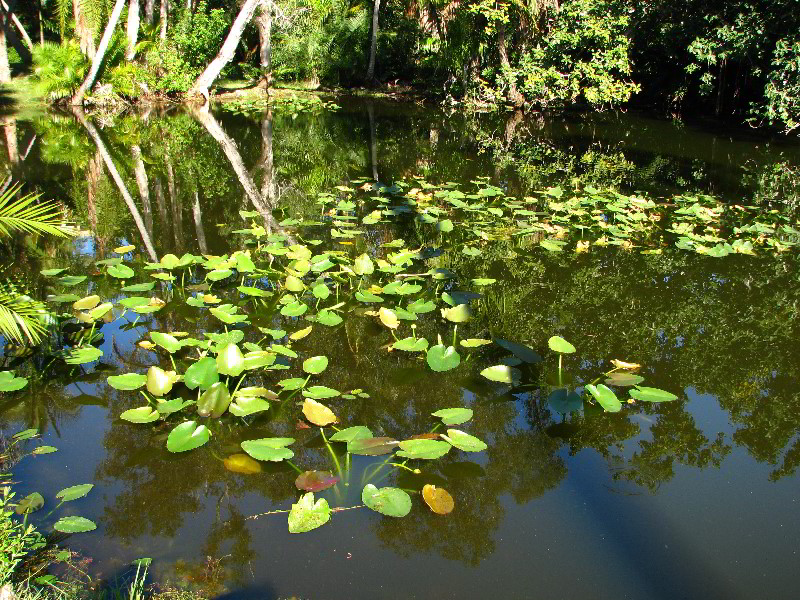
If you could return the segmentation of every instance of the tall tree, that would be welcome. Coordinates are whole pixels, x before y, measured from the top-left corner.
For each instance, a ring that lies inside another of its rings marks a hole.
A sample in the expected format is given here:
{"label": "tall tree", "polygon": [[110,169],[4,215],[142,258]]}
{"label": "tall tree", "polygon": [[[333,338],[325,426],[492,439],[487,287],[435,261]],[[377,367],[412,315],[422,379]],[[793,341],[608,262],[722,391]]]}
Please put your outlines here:
{"label": "tall tree", "polygon": [[271,43],[273,0],[265,0],[262,4],[256,19],[259,35],[259,51],[260,67],[262,74],[262,78],[260,83],[265,89],[269,89],[271,82]]}
{"label": "tall tree", "polygon": [[[86,13],[82,4],[82,0],[72,0],[75,29],[81,50],[89,60],[93,60],[95,56],[96,50],[93,31]],[[63,20],[62,22],[62,31],[63,29]]]}
{"label": "tall tree", "polygon": [[197,79],[189,90],[189,95],[202,95],[207,102],[209,98],[209,89],[224,67],[232,60],[244,30],[246,26],[253,17],[256,10],[264,0],[246,0],[242,6],[219,52]]}
{"label": "tall tree", "polygon": [[95,81],[99,72],[105,53],[109,45],[111,38],[119,20],[126,0],[116,0],[115,4],[101,40],[96,52],[89,72],[78,90],[72,99],[72,105],[81,105],[87,91],[91,88]]}
{"label": "tall tree", "polygon": [[152,25],[154,20],[154,14],[155,0],[145,0],[145,6],[144,11],[145,15],[145,19],[148,25]]}
{"label": "tall tree", "polygon": [[166,40],[168,27],[169,0],[160,0],[160,33],[159,37],[161,41]]}
{"label": "tall tree", "polygon": [[133,60],[135,58],[136,50],[136,45],[138,37],[138,31],[140,23],[140,0],[129,0],[128,14],[126,26],[126,30],[128,42],[125,58],[129,61]]}
{"label": "tall tree", "polygon": [[377,46],[377,39],[379,23],[379,16],[380,0],[374,0],[371,29],[370,50],[368,66],[366,78],[368,83],[371,84],[375,82],[375,69]]}
{"label": "tall tree", "polygon": [[0,83],[7,83],[11,81],[11,76],[7,50],[6,31],[7,15],[4,10],[0,10]]}
{"label": "tall tree", "polygon": [[2,8],[9,16],[11,20],[19,32],[25,44],[29,50],[33,51],[33,43],[19,19],[13,11],[9,7],[9,6],[5,0],[0,0],[2,3]]}

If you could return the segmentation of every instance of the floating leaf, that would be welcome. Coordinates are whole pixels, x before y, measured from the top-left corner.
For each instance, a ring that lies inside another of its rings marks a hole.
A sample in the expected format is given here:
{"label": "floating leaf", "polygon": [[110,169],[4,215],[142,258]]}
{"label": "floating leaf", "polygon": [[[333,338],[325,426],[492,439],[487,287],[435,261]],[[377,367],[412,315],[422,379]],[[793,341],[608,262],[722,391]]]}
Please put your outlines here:
{"label": "floating leaf", "polygon": [[261,464],[246,454],[242,453],[237,453],[226,457],[223,461],[224,466],[228,471],[248,475],[257,474],[262,472]]}
{"label": "floating leaf", "polygon": [[446,347],[440,343],[428,349],[426,358],[429,366],[433,371],[440,372],[448,371],[459,366],[460,362],[460,356],[453,346]]}
{"label": "floating leaf", "polygon": [[363,439],[372,438],[373,436],[372,432],[365,426],[352,426],[338,431],[328,439],[335,442],[350,442],[359,439]]}
{"label": "floating leaf", "polygon": [[33,492],[22,499],[16,506],[15,511],[18,514],[29,514],[38,510],[44,506],[44,498],[39,492]]}
{"label": "floating leaf", "polygon": [[370,509],[384,515],[399,518],[406,516],[410,512],[412,505],[411,499],[407,492],[398,488],[388,487],[378,488],[372,484],[367,484],[362,491],[362,502]]}
{"label": "floating leaf", "polygon": [[427,439],[414,439],[399,442],[399,446],[401,450],[397,452],[397,455],[411,459],[437,459],[448,453],[452,445],[443,441]]}
{"label": "floating leaf", "polygon": [[306,359],[303,363],[302,367],[304,372],[315,375],[323,372],[328,367],[328,357],[324,356],[316,356]]}
{"label": "floating leaf", "polygon": [[213,357],[207,356],[202,358],[190,366],[186,371],[184,375],[184,384],[191,390],[199,388],[203,390],[207,389],[211,386],[219,381],[219,374],[217,368],[216,360]]}
{"label": "floating leaf", "polygon": [[241,397],[237,395],[235,402],[231,403],[228,409],[231,414],[238,417],[243,417],[247,416],[268,410],[270,406],[269,402],[259,397],[249,397],[247,396]]}
{"label": "floating leaf", "polygon": [[556,352],[563,354],[567,354],[574,353],[576,350],[574,346],[563,338],[559,336],[552,336],[548,341],[548,345],[550,349]]}
{"label": "floating leaf", "polygon": [[0,373],[0,392],[8,392],[17,391],[24,388],[28,384],[28,380],[23,377],[16,377],[12,371],[4,371]]}
{"label": "floating leaf", "polygon": [[135,284],[123,287],[120,291],[127,292],[136,292],[134,293],[151,291],[155,286],[155,282],[149,282],[143,283]]}
{"label": "floating leaf", "polygon": [[454,501],[451,495],[445,489],[429,484],[423,485],[422,495],[425,502],[434,513],[442,515],[446,515],[453,511],[454,505]]}
{"label": "floating leaf", "polygon": [[120,279],[127,279],[133,277],[135,274],[134,270],[127,266],[128,265],[121,264],[117,265],[112,265],[107,268],[107,274],[113,277]]}
{"label": "floating leaf", "polygon": [[312,332],[313,326],[308,327],[293,333],[288,337],[293,341],[296,341],[304,338],[308,336]]}
{"label": "floating leaf", "polygon": [[294,438],[263,438],[261,439],[243,441],[240,445],[245,452],[253,458],[258,460],[265,461],[279,462],[283,460],[292,458],[294,455],[293,451],[285,447],[295,442]]}
{"label": "floating leaf", "polygon": [[622,387],[626,387],[640,384],[646,379],[642,376],[631,373],[623,372],[612,372],[604,382],[608,385],[612,385]]}
{"label": "floating leaf", "polygon": [[75,301],[73,305],[73,309],[78,310],[89,310],[97,306],[100,302],[100,297],[96,295],[90,295]]}
{"label": "floating leaf", "polygon": [[394,451],[400,442],[388,437],[361,438],[359,437],[348,442],[347,451],[353,454],[373,456],[388,454]]}
{"label": "floating leaf", "polygon": [[641,366],[640,364],[621,361],[613,358],[610,362],[617,368],[621,369],[634,370],[640,368]]}
{"label": "floating leaf", "polygon": [[396,329],[399,325],[399,321],[395,312],[391,310],[384,307],[381,307],[378,312],[379,318],[383,324],[387,327],[391,329]]}
{"label": "floating leaf", "polygon": [[302,411],[306,418],[313,424],[321,427],[338,422],[338,419],[334,413],[327,407],[313,399],[309,398],[306,398],[302,407]]}
{"label": "floating leaf", "polygon": [[119,390],[129,391],[138,389],[147,383],[147,376],[142,374],[126,373],[127,374],[117,375],[107,377],[108,384],[113,388]]}
{"label": "floating leaf", "polygon": [[372,274],[374,271],[374,265],[368,254],[363,254],[355,259],[353,266],[353,271],[356,275],[360,276]]}
{"label": "floating leaf", "polygon": [[676,395],[664,390],[657,388],[642,386],[636,386],[636,388],[629,390],[631,397],[637,400],[645,402],[651,402],[655,403],[660,402],[673,401],[678,398]]}
{"label": "floating leaf", "polygon": [[453,307],[441,310],[442,317],[452,322],[461,323],[468,321],[472,315],[472,310],[468,304],[464,303],[465,304],[459,304]]}
{"label": "floating leaf", "polygon": [[509,384],[510,385],[514,384],[515,381],[519,381],[521,375],[520,371],[511,367],[504,365],[495,365],[482,370],[480,374],[491,381]]}
{"label": "floating leaf", "polygon": [[298,317],[302,315],[307,311],[308,307],[305,303],[299,301],[295,301],[282,307],[280,314],[284,316],[293,317]]}
{"label": "floating leaf", "polygon": [[603,384],[599,384],[596,386],[588,383],[585,388],[603,408],[606,412],[619,412],[622,405],[620,401],[612,390]]}
{"label": "floating leaf", "polygon": [[37,447],[33,449],[32,454],[36,455],[40,455],[53,453],[58,451],[57,447],[47,445],[37,446]]}
{"label": "floating leaf", "polygon": [[311,386],[303,390],[303,395],[308,398],[319,399],[325,399],[335,397],[340,395],[340,391],[324,386]]}
{"label": "floating leaf", "polygon": [[244,356],[239,348],[236,344],[230,343],[222,348],[218,354],[216,360],[217,370],[219,374],[237,377],[245,370],[245,360]]}
{"label": "floating leaf", "polygon": [[493,284],[498,280],[490,278],[475,278],[471,280],[473,284],[481,287],[486,286]]}
{"label": "floating leaf", "polygon": [[58,279],[57,281],[64,286],[68,287],[72,287],[79,284],[84,282],[87,278],[87,276],[78,276],[73,275],[69,276],[65,276]]}
{"label": "floating leaf", "polygon": [[383,298],[368,291],[357,291],[355,295],[356,299],[361,302],[370,303],[378,303],[383,302]]}
{"label": "floating leaf", "polygon": [[160,418],[160,413],[148,405],[148,406],[125,410],[120,416],[121,419],[133,423],[141,424],[155,422]]}
{"label": "floating leaf", "polygon": [[200,397],[197,402],[197,411],[199,416],[204,417],[219,418],[224,414],[231,402],[231,397],[225,383],[221,382],[217,382],[210,386]]}
{"label": "floating leaf", "polygon": [[582,406],[582,402],[580,397],[577,393],[568,391],[566,388],[559,388],[552,391],[548,398],[548,403],[553,410],[559,413],[565,414],[579,410]]}
{"label": "floating leaf", "polygon": [[171,354],[177,352],[182,346],[181,342],[171,335],[166,333],[152,331],[150,334],[151,339],[158,345],[165,349]]}
{"label": "floating leaf", "polygon": [[60,519],[53,525],[54,529],[62,533],[80,533],[92,531],[96,529],[96,524],[92,521],[83,517],[77,516],[68,516]]}
{"label": "floating leaf", "polygon": [[330,295],[330,289],[324,283],[320,283],[312,288],[312,294],[317,298],[321,300],[327,299]]}
{"label": "floating leaf", "polygon": [[312,492],[318,492],[330,488],[340,481],[339,477],[333,476],[331,472],[327,471],[322,471],[312,470],[310,471],[305,471],[296,478],[295,485],[297,489]]}
{"label": "floating leaf", "polygon": [[176,375],[174,371],[165,371],[159,367],[155,366],[151,366],[148,370],[146,386],[149,392],[155,396],[160,397],[167,395],[172,389],[173,385],[177,379]]}
{"label": "floating leaf", "polygon": [[461,424],[470,420],[473,416],[473,410],[466,408],[445,408],[432,413],[433,416],[440,418],[445,425],[454,425]]}
{"label": "floating leaf", "polygon": [[81,484],[79,485],[71,486],[60,490],[55,497],[63,502],[69,502],[84,497],[93,489],[94,485],[92,484]]}
{"label": "floating leaf", "polygon": [[167,448],[170,452],[177,453],[188,451],[198,448],[208,442],[210,438],[210,433],[205,425],[197,426],[196,421],[187,421],[175,427],[170,433],[167,439]]}
{"label": "floating leaf", "polygon": [[331,511],[327,501],[323,498],[318,499],[315,503],[313,492],[308,492],[299,499],[297,503],[293,504],[288,517],[288,528],[290,533],[301,533],[310,531],[324,525],[330,519]]}
{"label": "floating leaf", "polygon": [[113,249],[113,252],[120,254],[125,254],[135,249],[137,247],[133,245],[125,245]]}
{"label": "floating leaf", "polygon": [[408,337],[397,341],[392,345],[392,349],[411,352],[425,352],[427,349],[429,344],[426,338],[420,338]]}
{"label": "floating leaf", "polygon": [[447,429],[447,435],[442,435],[441,437],[453,446],[463,451],[470,452],[480,452],[487,449],[487,445],[481,440],[460,430],[454,429]]}
{"label": "floating leaf", "polygon": [[103,356],[103,351],[93,346],[82,346],[84,347],[75,348],[69,351],[66,356],[65,361],[68,364],[86,364],[97,360]]}
{"label": "floating leaf", "polygon": [[113,308],[113,304],[109,302],[109,303],[100,304],[100,305],[92,309],[89,313],[89,318],[93,321],[101,319],[107,315]]}
{"label": "floating leaf", "polygon": [[54,268],[52,269],[44,269],[40,271],[40,274],[46,277],[53,277],[61,274],[67,270],[64,268]]}
{"label": "floating leaf", "polygon": [[509,351],[521,360],[527,363],[537,363],[542,361],[541,356],[529,347],[525,345],[498,338],[492,340],[498,345]]}
{"label": "floating leaf", "polygon": [[340,324],[344,321],[341,316],[331,310],[323,309],[318,314],[316,318],[316,322],[329,327],[333,327]]}
{"label": "floating leaf", "polygon": [[464,339],[459,342],[462,347],[468,348],[472,348],[479,347],[485,345],[491,344],[492,340],[487,339],[473,338]]}
{"label": "floating leaf", "polygon": [[166,401],[160,400],[157,402],[156,409],[160,415],[168,415],[179,411],[186,407],[195,403],[193,400],[185,400],[181,398],[176,398]]}

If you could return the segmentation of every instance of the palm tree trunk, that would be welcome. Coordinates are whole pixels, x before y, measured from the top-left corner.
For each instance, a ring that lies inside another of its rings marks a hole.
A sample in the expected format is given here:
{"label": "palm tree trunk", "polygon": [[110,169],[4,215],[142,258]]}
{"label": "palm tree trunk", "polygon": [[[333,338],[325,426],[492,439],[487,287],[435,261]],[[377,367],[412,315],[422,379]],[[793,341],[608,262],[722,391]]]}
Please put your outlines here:
{"label": "palm tree trunk", "polygon": [[144,163],[142,157],[141,149],[139,145],[133,145],[131,150],[134,164],[134,172],[137,185],[142,203],[145,225],[150,235],[153,236],[153,221],[149,190],[149,183]]}
{"label": "palm tree trunk", "polygon": [[160,33],[159,37],[161,41],[166,40],[167,35],[168,21],[168,4],[169,0],[160,0]]}
{"label": "palm tree trunk", "polygon": [[81,124],[85,128],[95,144],[107,168],[119,190],[128,208],[139,231],[148,254],[153,262],[157,262],[158,259],[150,237],[139,212],[107,149],[97,130],[91,122],[87,121],[82,109],[78,106],[73,106],[73,112],[77,119]]}
{"label": "palm tree trunk", "polygon": [[9,65],[6,38],[6,26],[7,16],[4,11],[0,11],[0,83],[9,83],[11,80],[10,66]]}
{"label": "palm tree trunk", "polygon": [[497,46],[502,68],[507,75],[509,79],[508,83],[509,87],[509,91],[508,96],[513,105],[518,108],[522,106],[524,102],[524,98],[521,93],[517,90],[514,72],[508,56],[505,34],[505,25],[501,23],[497,28]]}
{"label": "palm tree trunk", "polygon": [[369,122],[370,136],[370,156],[373,180],[377,183],[379,178],[377,163],[377,143],[376,128],[373,103],[370,101],[367,105]]}
{"label": "palm tree trunk", "polygon": [[369,60],[366,78],[369,85],[373,84],[375,80],[375,69],[377,46],[377,39],[379,23],[379,16],[380,0],[374,0],[372,20],[370,48]]}
{"label": "palm tree trunk", "polygon": [[78,38],[80,47],[84,55],[90,60],[94,59],[96,51],[94,39],[92,30],[81,7],[81,0],[73,0],[73,9],[75,24],[75,32]]}
{"label": "palm tree trunk", "polygon": [[44,30],[42,14],[42,0],[38,0],[38,21],[39,29],[40,45],[44,45],[45,38],[44,37]]}
{"label": "palm tree trunk", "polygon": [[3,0],[2,1],[2,7],[5,12],[10,16],[11,20],[19,32],[28,49],[32,51],[34,47],[33,43],[31,39],[28,35],[22,24],[14,12],[11,11],[7,3]]}
{"label": "palm tree trunk", "polygon": [[233,23],[229,32],[219,52],[193,84],[188,93],[192,95],[202,95],[207,103],[209,97],[209,89],[224,67],[232,60],[246,25],[250,22],[256,10],[264,0],[246,0]]}
{"label": "palm tree trunk", "polygon": [[262,74],[262,78],[259,85],[263,85],[265,89],[269,89],[271,82],[271,40],[272,18],[272,6],[273,0],[265,0],[256,18],[259,34],[259,50],[260,66]]}
{"label": "palm tree trunk", "polygon": [[140,4],[139,0],[129,0],[128,17],[127,16],[126,30],[128,41],[128,45],[125,57],[127,61],[131,61],[135,58],[136,50],[136,45],[138,37],[138,31],[140,23],[140,16],[139,14]]}
{"label": "palm tree trunk", "polygon": [[11,117],[4,120],[2,125],[4,132],[8,154],[9,162],[11,166],[17,165],[19,162],[19,154],[17,138],[16,118]]}
{"label": "palm tree trunk", "polygon": [[78,90],[72,100],[72,105],[82,105],[85,94],[91,88],[95,81],[99,72],[104,56],[125,4],[125,0],[116,0],[114,7],[94,58],[89,72]]}
{"label": "palm tree trunk", "polygon": [[205,235],[202,220],[202,212],[199,200],[199,193],[196,189],[195,194],[195,199],[193,207],[193,215],[198,244],[201,254],[208,254],[208,249]]}

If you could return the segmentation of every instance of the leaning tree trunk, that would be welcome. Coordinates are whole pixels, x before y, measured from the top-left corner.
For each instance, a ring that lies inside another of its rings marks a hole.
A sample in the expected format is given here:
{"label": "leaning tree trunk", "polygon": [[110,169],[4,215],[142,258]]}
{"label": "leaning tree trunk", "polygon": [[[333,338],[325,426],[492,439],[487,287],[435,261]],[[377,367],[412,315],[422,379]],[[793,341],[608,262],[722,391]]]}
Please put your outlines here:
{"label": "leaning tree trunk", "polygon": [[379,14],[380,0],[374,0],[372,20],[371,35],[369,60],[366,78],[368,84],[373,84],[375,80],[375,69],[377,46],[377,40],[379,21]]}
{"label": "leaning tree trunk", "polygon": [[263,86],[265,89],[269,89],[271,82],[271,37],[273,0],[264,0],[258,15],[256,17],[256,23],[258,27],[259,37],[259,54],[262,77],[259,85]]}
{"label": "leaning tree trunk", "polygon": [[104,57],[125,4],[125,0],[116,0],[114,7],[94,58],[90,69],[84,81],[72,99],[72,105],[82,105],[85,94],[91,88],[95,81],[99,72]]}
{"label": "leaning tree trunk", "polygon": [[7,48],[6,35],[5,31],[6,29],[7,16],[5,12],[0,10],[0,83],[9,83],[11,80],[10,66],[9,65]]}
{"label": "leaning tree trunk", "polygon": [[168,21],[168,4],[169,0],[160,0],[160,33],[159,37],[161,41],[166,40],[167,35]]}
{"label": "leaning tree trunk", "polygon": [[9,15],[11,20],[19,32],[24,42],[30,51],[32,51],[34,47],[31,39],[28,35],[24,27],[14,12],[11,11],[7,3],[3,0],[2,1],[2,7],[5,12]]}
{"label": "leaning tree trunk", "polygon": [[145,225],[147,230],[152,237],[153,234],[153,221],[149,190],[149,182],[142,155],[140,145],[134,144],[131,149],[134,166],[134,172],[137,185],[142,203]]}
{"label": "leaning tree trunk", "polygon": [[250,22],[256,10],[264,0],[246,0],[233,23],[229,32],[219,52],[193,84],[188,93],[192,95],[202,95],[207,103],[209,99],[209,89],[224,67],[232,60],[246,25]]}
{"label": "leaning tree trunk", "polygon": [[75,32],[78,38],[81,50],[86,57],[90,60],[94,59],[96,51],[93,33],[86,16],[81,6],[82,0],[73,0],[73,9],[75,24]]}
{"label": "leaning tree trunk", "polygon": [[129,62],[135,58],[138,35],[138,31],[140,23],[140,16],[139,14],[140,4],[139,0],[129,0],[128,17],[127,16],[126,30],[128,42],[127,50],[125,57]]}

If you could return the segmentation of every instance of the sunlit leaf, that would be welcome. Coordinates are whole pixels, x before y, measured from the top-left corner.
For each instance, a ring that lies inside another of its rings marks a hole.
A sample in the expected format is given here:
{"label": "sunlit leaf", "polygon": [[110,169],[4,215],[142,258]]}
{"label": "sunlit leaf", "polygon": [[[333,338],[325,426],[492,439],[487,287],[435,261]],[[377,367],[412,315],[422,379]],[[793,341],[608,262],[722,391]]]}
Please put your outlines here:
{"label": "sunlit leaf", "polygon": [[317,426],[326,426],[338,422],[338,419],[334,413],[327,407],[311,398],[306,398],[302,407],[302,411],[308,421]]}
{"label": "sunlit leaf", "polygon": [[339,477],[334,476],[328,471],[320,471],[312,470],[301,473],[295,480],[295,485],[297,489],[312,492],[318,492],[331,487],[338,483]]}
{"label": "sunlit leaf", "polygon": [[210,438],[210,433],[205,425],[198,426],[195,421],[187,421],[175,427],[170,433],[167,439],[167,449],[173,453],[178,453],[192,450],[197,448],[208,442]]}
{"label": "sunlit leaf", "polygon": [[257,474],[262,472],[261,464],[246,454],[242,453],[237,453],[226,457],[223,461],[224,467],[229,471],[246,475]]}
{"label": "sunlit leaf", "polygon": [[372,510],[384,515],[398,518],[406,516],[410,512],[412,505],[411,499],[407,492],[398,488],[388,487],[378,488],[372,484],[367,484],[362,491],[362,503]]}
{"label": "sunlit leaf", "polygon": [[249,440],[241,442],[241,448],[254,459],[265,461],[279,462],[283,460],[292,458],[294,455],[293,451],[285,447],[295,442],[294,438],[261,438],[263,439]]}
{"label": "sunlit leaf", "polygon": [[678,398],[676,395],[664,390],[657,388],[642,386],[635,386],[637,387],[629,390],[631,397],[639,401],[656,403],[661,402],[673,401]]}
{"label": "sunlit leaf", "polygon": [[297,503],[293,504],[288,517],[288,528],[290,533],[301,533],[310,531],[324,525],[330,519],[331,511],[327,502],[323,497],[314,502],[314,492],[308,492],[299,499]]}
{"label": "sunlit leaf", "polygon": [[83,517],[77,516],[68,516],[60,519],[53,525],[54,529],[62,533],[80,533],[92,531],[96,529],[96,524],[92,521]]}
{"label": "sunlit leaf", "polygon": [[446,515],[453,511],[454,505],[454,501],[451,495],[445,489],[429,484],[423,485],[422,495],[425,502],[434,513],[442,515]]}
{"label": "sunlit leaf", "polygon": [[414,439],[399,442],[400,451],[396,455],[411,459],[436,459],[448,453],[451,448],[450,444],[443,441],[427,439]]}
{"label": "sunlit leaf", "polygon": [[465,432],[455,429],[447,429],[447,435],[442,435],[441,437],[453,446],[463,451],[470,452],[480,452],[487,449],[487,445],[481,440]]}
{"label": "sunlit leaf", "polygon": [[315,375],[323,372],[328,367],[328,358],[323,355],[319,356],[316,356],[306,359],[303,363],[302,367],[304,372]]}
{"label": "sunlit leaf", "polygon": [[559,336],[552,336],[548,341],[548,345],[550,349],[556,352],[563,354],[574,353],[576,350],[574,346],[563,338]]}
{"label": "sunlit leaf", "polygon": [[433,416],[440,418],[445,425],[455,425],[464,423],[470,420],[473,416],[473,410],[466,408],[445,408],[432,413]]}
{"label": "sunlit leaf", "polygon": [[603,408],[606,412],[620,412],[622,405],[620,401],[612,390],[603,384],[599,384],[596,386],[588,383],[585,388]]}

